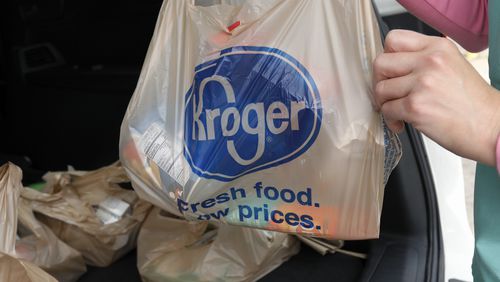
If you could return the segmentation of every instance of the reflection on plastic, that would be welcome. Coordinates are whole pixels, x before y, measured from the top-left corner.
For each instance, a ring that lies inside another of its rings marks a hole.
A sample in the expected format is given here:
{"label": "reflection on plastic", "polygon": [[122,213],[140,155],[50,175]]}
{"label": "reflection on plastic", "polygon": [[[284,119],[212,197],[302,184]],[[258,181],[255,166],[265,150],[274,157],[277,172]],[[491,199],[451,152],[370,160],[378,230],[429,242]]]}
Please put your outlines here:
{"label": "reflection on plastic", "polygon": [[378,237],[385,182],[402,154],[398,138],[387,130],[380,115],[373,110],[371,94],[372,80],[371,63],[382,49],[379,31],[370,0],[352,1],[337,0],[297,1],[274,0],[264,1],[251,0],[190,1],[172,0],[164,2],[134,96],[131,100],[121,128],[120,157],[140,197],[174,214],[192,220],[209,221],[339,239],[364,239]]}

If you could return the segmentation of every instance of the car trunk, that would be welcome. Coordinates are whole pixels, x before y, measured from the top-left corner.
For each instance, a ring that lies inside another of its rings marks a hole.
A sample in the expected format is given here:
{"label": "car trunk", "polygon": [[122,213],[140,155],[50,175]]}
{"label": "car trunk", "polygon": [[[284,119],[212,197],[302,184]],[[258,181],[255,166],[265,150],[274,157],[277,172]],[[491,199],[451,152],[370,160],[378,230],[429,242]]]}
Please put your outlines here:
{"label": "car trunk", "polygon": [[[94,169],[117,161],[120,123],[136,83],[154,26],[161,1],[157,0],[143,1],[132,0],[122,1],[44,1],[26,0],[5,2],[6,9],[1,9],[0,66],[0,124],[2,131],[0,142],[0,163],[10,160],[23,168],[25,185],[41,181],[42,174],[50,170],[65,170],[69,164],[80,170]],[[345,249],[369,254],[365,260],[338,253],[322,256],[304,245],[299,254],[265,277],[260,281],[441,281],[443,276],[443,261],[438,211],[432,179],[420,135],[412,127],[408,127],[400,136],[404,147],[404,156],[386,186],[379,239],[346,242]],[[91,268],[79,281],[140,281],[134,251],[108,268]],[[390,28],[408,28],[431,34],[433,30],[407,14],[383,18]]]}

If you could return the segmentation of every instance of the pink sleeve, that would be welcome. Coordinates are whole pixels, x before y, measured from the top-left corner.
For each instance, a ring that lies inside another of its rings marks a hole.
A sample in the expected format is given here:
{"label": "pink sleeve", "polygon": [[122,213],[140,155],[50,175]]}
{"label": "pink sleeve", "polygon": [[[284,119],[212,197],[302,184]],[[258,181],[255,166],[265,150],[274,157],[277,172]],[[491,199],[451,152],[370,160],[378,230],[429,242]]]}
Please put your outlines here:
{"label": "pink sleeve", "polygon": [[456,41],[469,51],[478,52],[488,47],[488,0],[397,0],[410,12],[445,35],[450,37]]}

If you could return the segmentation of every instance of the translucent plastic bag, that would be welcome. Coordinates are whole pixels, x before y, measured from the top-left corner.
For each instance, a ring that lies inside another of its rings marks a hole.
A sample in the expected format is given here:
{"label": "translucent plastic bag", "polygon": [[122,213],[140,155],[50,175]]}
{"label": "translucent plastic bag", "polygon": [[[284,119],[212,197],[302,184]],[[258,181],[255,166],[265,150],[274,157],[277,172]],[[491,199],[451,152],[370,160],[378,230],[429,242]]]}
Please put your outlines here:
{"label": "translucent plastic bag", "polygon": [[0,281],[30,282],[57,282],[57,280],[35,265],[29,262],[17,259],[10,255],[0,252]]}
{"label": "translucent plastic bag", "polygon": [[226,223],[338,239],[361,239],[377,237],[385,183],[401,154],[399,139],[385,128],[381,116],[372,109],[371,93],[372,81],[372,61],[382,49],[379,31],[370,0],[350,1],[342,0],[196,1],[173,0],[164,2],[135,93],[129,105],[121,130],[121,159],[141,197],[171,212],[189,219],[219,221]]}
{"label": "translucent plastic bag", "polygon": [[[94,171],[84,172],[80,171],[52,172],[47,174],[43,177],[47,182],[43,193],[30,189],[24,190],[22,194],[23,198],[30,201],[32,209],[38,213],[41,221],[52,229],[56,236],[72,247],[81,252],[87,264],[103,267],[108,266],[136,247],[136,239],[141,225],[151,208],[150,204],[139,199],[135,192],[122,188],[119,184],[129,181],[124,169],[118,163]],[[121,211],[118,216],[116,210]]]}
{"label": "translucent plastic bag", "polygon": [[31,282],[54,282],[58,281],[34,264],[24,260],[17,258],[16,246],[17,236],[18,208],[21,190],[23,189],[21,181],[22,175],[20,168],[10,163],[8,163],[0,167],[0,259],[0,281]]}
{"label": "translucent plastic bag", "polygon": [[[21,198],[18,210],[19,214],[18,219],[18,234],[20,238],[16,243],[16,257],[28,261],[37,265],[55,277],[59,282],[66,282],[77,281],[80,276],[84,274],[87,270],[83,257],[80,253],[62,241],[54,234],[50,228],[38,220],[32,210],[30,201]],[[23,188],[24,191],[32,188]]]}
{"label": "translucent plastic bag", "polygon": [[219,281],[232,282],[255,281],[275,269],[299,251],[300,245],[297,239],[288,234],[226,225],[222,225],[218,228],[209,226],[204,222],[190,222],[177,218],[156,208],[150,214],[144,223],[138,238],[138,267],[144,282],[160,281],[164,282],[203,281]]}

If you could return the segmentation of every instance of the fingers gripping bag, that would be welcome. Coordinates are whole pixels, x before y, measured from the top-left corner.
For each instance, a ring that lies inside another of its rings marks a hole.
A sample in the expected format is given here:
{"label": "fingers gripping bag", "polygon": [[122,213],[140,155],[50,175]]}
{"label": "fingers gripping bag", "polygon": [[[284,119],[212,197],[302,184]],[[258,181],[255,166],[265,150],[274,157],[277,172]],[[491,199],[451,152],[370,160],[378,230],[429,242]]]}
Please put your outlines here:
{"label": "fingers gripping bag", "polygon": [[122,124],[120,146],[121,159],[139,196],[170,212],[190,220],[207,220],[264,229],[336,239],[361,239],[377,237],[385,182],[401,155],[399,139],[385,128],[381,115],[373,110],[371,96],[373,60],[382,49],[379,30],[370,0],[349,1],[345,0],[194,1],[172,0],[163,4],[138,84]]}

